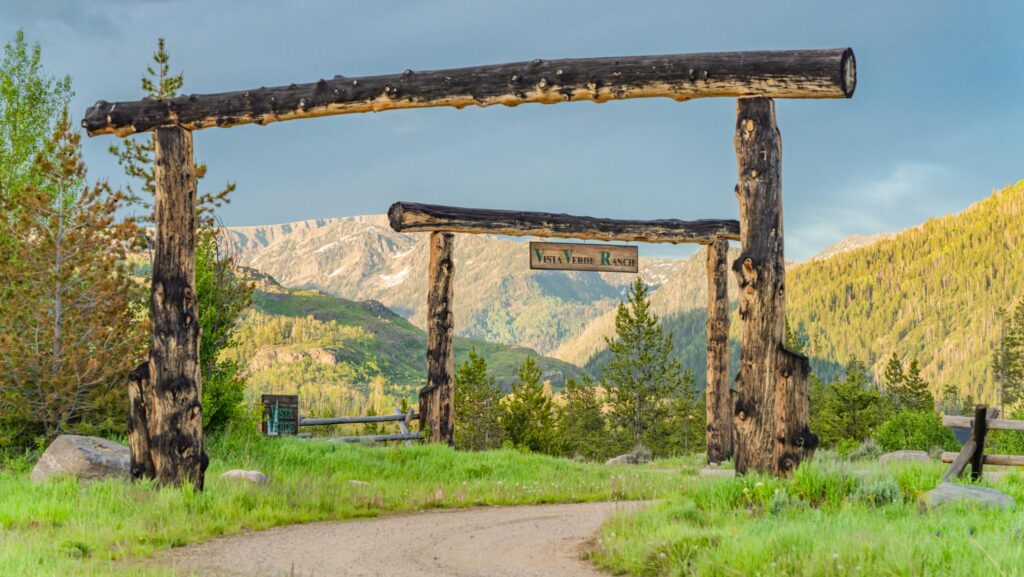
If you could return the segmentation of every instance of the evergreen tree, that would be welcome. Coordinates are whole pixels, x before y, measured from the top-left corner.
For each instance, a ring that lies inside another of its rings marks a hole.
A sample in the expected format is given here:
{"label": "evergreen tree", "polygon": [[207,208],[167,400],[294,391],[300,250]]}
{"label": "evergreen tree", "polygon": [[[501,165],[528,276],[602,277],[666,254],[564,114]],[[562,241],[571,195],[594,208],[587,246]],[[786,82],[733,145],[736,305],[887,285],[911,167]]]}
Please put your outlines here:
{"label": "evergreen tree", "polygon": [[900,388],[897,399],[897,406],[899,410],[922,411],[934,411],[934,399],[930,391],[929,384],[921,377],[919,365],[917,359],[912,359],[903,384]]}
{"label": "evergreen tree", "polygon": [[602,374],[602,382],[609,394],[610,418],[613,433],[621,450],[628,450],[644,445],[655,454],[663,454],[670,449],[672,439],[664,435],[672,410],[672,401],[683,395],[687,380],[674,356],[671,334],[665,336],[656,316],[651,312],[647,288],[639,277],[631,287],[627,303],[620,303],[615,318],[616,339],[606,339],[612,358]]}
{"label": "evergreen tree", "polygon": [[1022,296],[1013,308],[1008,308],[1002,315],[1001,330],[1002,334],[992,357],[992,369],[1000,399],[1004,412],[1011,413],[1024,411],[1024,296]]}
{"label": "evergreen tree", "polygon": [[581,382],[572,378],[568,379],[563,395],[564,403],[558,411],[558,433],[560,452],[565,456],[590,460],[596,460],[610,456],[607,440],[607,423],[602,410],[603,406],[593,382],[587,376]]}
{"label": "evergreen tree", "polygon": [[502,428],[501,388],[495,381],[493,376],[489,375],[486,360],[478,354],[475,348],[470,351],[468,358],[458,368],[455,375],[455,384],[454,399],[456,419],[455,440],[456,448],[468,450],[486,450],[500,447],[504,439],[504,432]]}
{"label": "evergreen tree", "polygon": [[551,452],[554,447],[554,417],[552,401],[544,392],[544,386],[541,380],[542,374],[534,358],[530,355],[519,368],[517,381],[513,386],[512,394],[505,399],[502,424],[510,442],[515,446],[524,447],[537,452]]}
{"label": "evergreen tree", "polygon": [[887,420],[892,412],[892,406],[883,394],[871,385],[866,366],[854,356],[847,363],[845,378],[823,387],[811,382],[812,400],[820,394],[820,399],[815,404],[818,409],[812,411],[811,428],[818,434],[823,446],[831,448],[841,441],[847,439],[859,442],[868,438],[873,430]]}
{"label": "evergreen tree", "polygon": [[903,387],[906,376],[904,372],[903,364],[902,360],[894,350],[890,357],[883,376],[883,380],[885,388],[890,394],[894,394]]}
{"label": "evergreen tree", "polygon": [[14,216],[0,220],[0,236],[16,240],[20,248],[18,258],[0,258],[0,277],[5,279],[0,305],[0,443],[23,447],[37,439],[48,440],[64,432],[113,433],[123,431],[127,404],[125,378],[145,347],[147,327],[139,304],[144,287],[132,279],[126,265],[127,252],[139,235],[134,219],[117,219],[125,204],[125,196],[104,183],[89,186],[80,152],[80,137],[64,110],[46,147],[37,155],[31,184],[18,196],[16,211],[11,197],[0,197],[0,213]]}
{"label": "evergreen tree", "polygon": [[[235,189],[235,183],[229,183],[223,190],[200,194],[197,200],[198,224],[196,255],[196,289],[202,334],[200,342],[200,360],[203,389],[204,426],[209,433],[223,428],[237,414],[244,395],[244,384],[237,364],[221,358],[220,352],[232,345],[238,320],[251,301],[252,287],[236,274],[233,261],[219,250],[218,241],[219,232],[213,211],[229,201],[229,196]],[[127,176],[142,183],[139,190],[127,185],[127,197],[132,205],[142,209],[141,220],[152,222],[152,199],[155,194],[154,156],[155,150],[154,132],[123,139],[109,147],[109,151],[115,156]],[[161,37],[152,63],[141,80],[141,87],[148,98],[165,99],[177,96],[184,83],[183,73],[171,73],[165,41]],[[197,182],[207,174],[206,164],[196,163],[194,168]]]}

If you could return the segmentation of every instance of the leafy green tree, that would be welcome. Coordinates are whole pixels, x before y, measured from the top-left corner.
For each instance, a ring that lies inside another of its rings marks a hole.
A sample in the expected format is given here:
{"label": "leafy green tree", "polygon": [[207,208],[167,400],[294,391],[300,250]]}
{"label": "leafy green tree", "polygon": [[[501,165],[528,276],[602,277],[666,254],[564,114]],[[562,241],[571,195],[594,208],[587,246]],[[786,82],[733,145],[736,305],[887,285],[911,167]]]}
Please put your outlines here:
{"label": "leafy green tree", "polygon": [[[892,413],[891,404],[883,394],[871,385],[866,366],[857,357],[852,357],[847,364],[845,378],[820,387],[812,382],[812,401],[817,400],[817,410],[812,411],[811,428],[818,434],[823,447],[835,447],[841,440],[848,439],[859,442],[867,439],[875,428],[887,420]],[[821,396],[815,400],[813,396]]]}
{"label": "leafy green tree", "polygon": [[[252,288],[234,271],[234,262],[217,248],[219,231],[214,216],[214,210],[229,201],[229,196],[236,188],[230,182],[223,190],[199,194],[198,203],[199,229],[197,235],[196,262],[196,288],[202,333],[200,344],[200,361],[203,385],[204,426],[209,433],[219,430],[239,414],[239,407],[244,395],[244,384],[237,363],[221,358],[221,351],[231,346],[239,318],[251,302]],[[131,204],[142,209],[141,220],[152,221],[152,199],[155,193],[154,157],[155,149],[154,135],[151,133],[123,139],[109,148],[128,177],[142,183],[138,190],[129,184],[126,193]],[[172,74],[169,63],[170,58],[162,38],[141,82],[141,87],[148,98],[161,99],[176,97],[184,82],[183,73]],[[196,163],[195,170],[197,181],[202,179],[208,170],[205,164]]]}
{"label": "leafy green tree", "polygon": [[631,287],[626,301],[618,306],[615,322],[616,339],[606,339],[612,358],[602,374],[602,382],[609,394],[610,418],[613,435],[619,447],[626,450],[644,445],[656,455],[671,451],[672,440],[664,434],[673,410],[672,402],[685,394],[687,378],[681,369],[679,361],[672,355],[673,347],[671,334],[666,335],[650,308],[649,291],[639,277]]}
{"label": "leafy green tree", "polygon": [[533,356],[529,356],[519,368],[517,382],[513,385],[512,394],[505,399],[502,424],[509,441],[517,447],[524,447],[537,452],[553,452],[555,438],[554,417],[552,401],[544,392],[544,386],[541,380],[542,374]]}
{"label": "leafy green tree", "polygon": [[1001,321],[1001,337],[992,356],[992,369],[999,393],[1001,406],[1008,412],[1024,412],[1024,296],[1022,296],[1014,306],[1003,313]]}
{"label": "leafy green tree", "polygon": [[957,443],[951,430],[943,426],[940,417],[930,408],[925,410],[906,410],[895,414],[888,420],[880,425],[874,433],[874,440],[886,451],[891,451],[907,449],[928,451],[934,448],[953,450],[957,447]]}
{"label": "leafy green tree", "polygon": [[[20,29],[13,40],[3,47],[3,54],[0,58],[0,197],[15,197],[32,185],[42,187],[46,180],[45,176],[38,173],[37,157],[47,150],[56,125],[72,94],[70,76],[58,79],[48,75],[42,65],[40,44],[30,45]],[[11,202],[5,215],[12,215],[18,204]]]}
{"label": "leafy green tree", "polygon": [[489,373],[486,361],[473,347],[468,357],[457,369],[455,376],[455,396],[454,400],[456,417],[455,438],[456,448],[469,450],[486,450],[500,447],[504,439],[504,431],[502,427],[501,387]]}
{"label": "leafy green tree", "polygon": [[564,404],[558,409],[558,436],[560,451],[565,456],[590,460],[598,460],[610,456],[607,441],[608,428],[606,419],[602,411],[603,404],[592,381],[587,376],[581,381],[571,378],[567,382],[563,394]]}

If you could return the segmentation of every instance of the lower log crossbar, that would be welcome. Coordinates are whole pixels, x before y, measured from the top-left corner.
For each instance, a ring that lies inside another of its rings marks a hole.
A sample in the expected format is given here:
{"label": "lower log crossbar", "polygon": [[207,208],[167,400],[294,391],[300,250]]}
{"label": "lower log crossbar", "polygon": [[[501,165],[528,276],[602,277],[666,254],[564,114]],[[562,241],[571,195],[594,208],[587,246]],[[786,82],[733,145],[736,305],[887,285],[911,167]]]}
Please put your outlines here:
{"label": "lower log crossbar", "polygon": [[399,441],[416,440],[423,439],[422,433],[418,432],[411,432],[409,433],[388,434],[378,435],[348,436],[326,438],[325,440],[345,442],[376,442]]}

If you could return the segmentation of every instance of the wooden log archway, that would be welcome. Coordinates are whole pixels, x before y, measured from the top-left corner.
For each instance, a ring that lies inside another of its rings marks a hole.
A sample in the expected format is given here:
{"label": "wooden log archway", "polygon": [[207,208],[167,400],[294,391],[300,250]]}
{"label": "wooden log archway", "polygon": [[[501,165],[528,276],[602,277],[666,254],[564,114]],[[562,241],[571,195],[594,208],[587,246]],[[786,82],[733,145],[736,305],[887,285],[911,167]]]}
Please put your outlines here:
{"label": "wooden log archway", "polygon": [[707,327],[708,374],[707,413],[708,457],[713,462],[725,461],[732,456],[732,397],[728,374],[729,360],[728,277],[725,271],[729,239],[739,239],[740,223],[735,220],[701,220],[697,221],[665,220],[620,220],[538,212],[466,208],[403,202],[396,202],[388,210],[390,226],[397,232],[427,232],[431,233],[428,278],[428,383],[419,393],[421,425],[428,427],[432,441],[454,445],[454,352],[452,339],[453,259],[453,233],[586,239],[591,240],[664,243],[696,243],[706,245],[708,253],[708,301],[709,319]]}
{"label": "wooden log archway", "polygon": [[[187,212],[194,210],[194,180],[191,176],[191,131],[253,123],[264,124],[301,118],[410,108],[484,106],[665,97],[680,101],[708,97],[740,98],[736,147],[740,168],[740,230],[725,232],[693,223],[658,221],[639,233],[633,224],[632,239],[666,243],[665,236],[685,231],[678,241],[711,244],[718,237],[742,239],[745,255],[735,272],[741,284],[742,353],[741,387],[733,436],[737,450],[751,453],[737,456],[738,471],[750,469],[786,474],[814,445],[806,426],[806,360],[783,351],[778,326],[784,312],[779,147],[771,98],[850,98],[856,87],[855,59],[851,48],[835,49],[688,54],[534,61],[357,78],[335,77],[304,84],[154,100],[97,103],[86,111],[81,124],[90,135],[113,134],[120,136],[158,130],[155,164],[158,168],[156,236],[163,245],[154,253],[151,313],[155,326],[147,371],[135,370],[130,388],[132,417],[140,419],[130,427],[133,475],[171,483],[190,482],[202,488],[206,461],[202,439],[197,317],[194,274],[195,227]],[[447,276],[438,274],[431,294],[441,299],[450,289],[450,268]],[[440,347],[452,325],[441,316],[431,320]],[[451,236],[434,237],[440,263],[451,248]],[[450,366],[437,364],[431,379],[450,380]],[[588,224],[595,239],[607,234],[598,219]],[[537,223],[551,230],[563,225],[556,217]],[[719,373],[727,364],[715,366],[716,382],[724,382]],[[720,310],[710,312],[720,327]],[[580,232],[562,228],[563,233],[578,237]],[[719,396],[714,414],[722,414]],[[441,426],[438,435],[452,434]],[[709,270],[721,269],[709,260]],[[729,434],[716,430],[716,439]]]}

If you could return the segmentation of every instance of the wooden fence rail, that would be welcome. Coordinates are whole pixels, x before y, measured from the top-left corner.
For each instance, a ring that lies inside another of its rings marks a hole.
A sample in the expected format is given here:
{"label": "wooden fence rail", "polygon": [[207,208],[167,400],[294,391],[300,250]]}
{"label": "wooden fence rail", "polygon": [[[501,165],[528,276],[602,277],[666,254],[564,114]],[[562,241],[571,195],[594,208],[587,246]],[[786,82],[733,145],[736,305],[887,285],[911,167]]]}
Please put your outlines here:
{"label": "wooden fence rail", "polygon": [[1024,466],[1024,456],[1004,455],[984,455],[984,443],[989,429],[1024,431],[1024,421],[998,419],[998,409],[990,409],[985,405],[976,405],[974,417],[960,416],[943,416],[943,425],[947,427],[971,428],[971,436],[964,444],[959,453],[945,452],[941,455],[942,462],[952,464],[942,478],[942,482],[947,482],[962,475],[969,463],[971,467],[971,476],[974,481],[981,478],[983,465]]}

